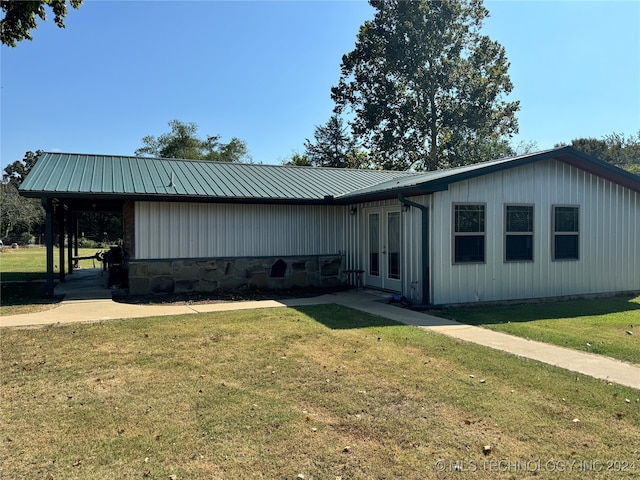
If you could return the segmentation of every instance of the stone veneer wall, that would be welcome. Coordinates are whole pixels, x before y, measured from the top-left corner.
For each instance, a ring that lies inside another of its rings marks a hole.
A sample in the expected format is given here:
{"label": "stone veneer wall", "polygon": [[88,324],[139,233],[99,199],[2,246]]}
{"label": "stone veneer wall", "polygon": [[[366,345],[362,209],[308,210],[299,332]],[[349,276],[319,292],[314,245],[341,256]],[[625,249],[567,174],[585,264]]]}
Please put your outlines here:
{"label": "stone veneer wall", "polygon": [[196,292],[210,292],[218,290],[231,290],[243,288],[280,289],[315,286],[322,287],[333,287],[342,284],[343,255],[323,255],[321,256],[309,256],[236,258],[129,260],[129,293],[133,295]]}

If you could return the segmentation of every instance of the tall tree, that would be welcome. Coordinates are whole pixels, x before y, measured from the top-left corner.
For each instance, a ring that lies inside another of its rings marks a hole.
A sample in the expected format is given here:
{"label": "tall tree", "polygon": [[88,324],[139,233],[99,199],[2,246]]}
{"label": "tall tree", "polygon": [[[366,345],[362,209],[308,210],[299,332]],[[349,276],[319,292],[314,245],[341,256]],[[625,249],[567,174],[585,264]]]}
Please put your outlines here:
{"label": "tall tree", "polygon": [[636,164],[633,164],[626,167],[624,168],[629,172],[634,174],[640,176],[640,163]]}
{"label": "tall tree", "polygon": [[428,170],[476,162],[503,155],[508,151],[507,139],[518,130],[515,113],[519,108],[519,102],[507,102],[504,97],[513,87],[507,72],[509,66],[503,46],[480,33],[483,21],[489,13],[480,0],[443,0],[437,1],[369,0],[376,11],[374,18],[364,23],[359,32],[355,49],[342,58],[340,83],[331,90],[338,114],[349,107],[355,116],[351,126],[355,135],[385,169],[405,169],[409,167]]}
{"label": "tall tree", "polygon": [[42,152],[38,150],[35,152],[29,151],[25,153],[23,160],[13,162],[5,167],[0,186],[0,237],[7,238],[10,234],[14,236],[24,232],[31,233],[32,229],[40,223],[44,217],[44,210],[39,200],[20,196],[18,192],[19,187],[35,164]]}
{"label": "tall tree", "polygon": [[[640,166],[640,131],[635,135],[627,136],[623,134],[614,133],[604,136],[600,139],[592,138],[580,138],[572,140],[571,146],[585,153],[630,171],[637,171]],[[555,146],[562,146],[565,144],[558,144]]]}
{"label": "tall tree", "polygon": [[342,118],[334,114],[324,126],[316,126],[314,134],[314,141],[305,140],[305,156],[313,166],[343,168],[365,168],[366,154],[364,157],[358,153],[356,143],[351,136]]}
{"label": "tall tree", "polygon": [[312,161],[305,155],[307,154],[302,154],[294,150],[289,158],[282,160],[281,164],[285,166],[313,166]]}
{"label": "tall tree", "polygon": [[173,120],[169,122],[170,131],[157,137],[150,135],[142,138],[143,146],[135,151],[136,156],[151,156],[163,158],[176,158],[200,160],[209,160],[225,162],[251,162],[245,142],[235,137],[228,143],[220,143],[220,135],[210,136],[203,140],[197,135],[198,127],[195,123],[184,123],[178,120]]}
{"label": "tall tree", "polygon": [[513,156],[529,154],[539,150],[539,147],[536,141],[521,140],[516,144],[511,144],[509,154]]}
{"label": "tall tree", "polygon": [[26,176],[34,166],[42,152],[40,149],[36,151],[27,151],[24,156],[23,160],[17,160],[5,167],[3,175],[3,181],[11,183],[17,188],[19,187],[24,180]]}
{"label": "tall tree", "polygon": [[[61,28],[65,28],[64,21],[68,13],[67,4],[66,0],[40,0],[36,1],[20,0],[0,0],[0,9],[4,12],[4,16],[0,23],[0,38],[3,44],[12,47],[16,47],[16,42],[24,40],[32,40],[31,34],[31,30],[37,28],[37,17],[46,22],[46,5],[54,12],[54,20],[57,26]],[[78,9],[84,0],[68,0],[73,9]]]}
{"label": "tall tree", "polygon": [[31,233],[34,227],[38,226],[44,218],[44,211],[38,199],[27,198],[20,196],[15,185],[11,183],[0,183],[0,237],[3,238],[16,238],[22,233],[26,232]]}

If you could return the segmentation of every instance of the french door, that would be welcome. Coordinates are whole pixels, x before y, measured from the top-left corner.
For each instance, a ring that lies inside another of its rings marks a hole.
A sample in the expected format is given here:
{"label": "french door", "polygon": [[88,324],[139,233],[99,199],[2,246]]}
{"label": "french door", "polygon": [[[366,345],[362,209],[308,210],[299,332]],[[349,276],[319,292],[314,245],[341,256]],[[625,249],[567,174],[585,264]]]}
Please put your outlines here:
{"label": "french door", "polygon": [[368,286],[399,292],[402,290],[401,279],[401,265],[402,261],[401,242],[401,213],[399,208],[378,208],[368,210],[366,218],[367,225],[366,252],[366,262],[365,279]]}

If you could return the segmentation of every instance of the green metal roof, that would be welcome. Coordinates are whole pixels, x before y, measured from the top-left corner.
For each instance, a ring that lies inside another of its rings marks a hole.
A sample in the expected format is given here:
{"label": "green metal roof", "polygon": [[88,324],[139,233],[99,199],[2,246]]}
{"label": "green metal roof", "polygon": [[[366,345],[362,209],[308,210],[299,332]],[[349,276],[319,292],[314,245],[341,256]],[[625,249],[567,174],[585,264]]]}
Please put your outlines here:
{"label": "green metal roof", "polygon": [[126,199],[309,203],[346,203],[395,197],[399,194],[414,195],[446,190],[449,184],[542,160],[553,158],[640,192],[640,177],[584,154],[570,147],[562,147],[537,153],[443,170],[422,173],[410,172],[303,167],[227,163],[173,159],[56,153],[44,153],[20,187],[20,194],[31,197]]}
{"label": "green metal roof", "polygon": [[371,170],[353,170],[329,168],[297,167],[251,164],[242,164],[174,159],[55,153],[46,152],[42,155],[21,186],[20,191],[26,196],[111,196],[122,198],[155,198],[228,199],[252,201],[292,201],[325,202],[334,197],[395,178],[407,176],[407,172]]}
{"label": "green metal roof", "polygon": [[409,176],[396,178],[341,195],[338,199],[348,199],[352,201],[361,201],[369,198],[382,196],[386,192],[395,196],[400,192],[405,195],[427,193],[446,190],[450,184],[543,160],[555,159],[589,172],[636,191],[640,192],[640,177],[610,164],[587,155],[571,147],[561,147],[534,153],[474,164],[448,169],[419,173]]}

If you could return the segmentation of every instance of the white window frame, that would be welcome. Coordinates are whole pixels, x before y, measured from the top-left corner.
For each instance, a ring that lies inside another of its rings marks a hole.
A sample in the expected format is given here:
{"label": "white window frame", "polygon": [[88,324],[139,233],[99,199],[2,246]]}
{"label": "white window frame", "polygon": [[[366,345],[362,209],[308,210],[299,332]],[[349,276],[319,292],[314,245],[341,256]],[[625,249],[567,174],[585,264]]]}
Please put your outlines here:
{"label": "white window frame", "polygon": [[[534,261],[534,255],[535,245],[534,241],[535,235],[535,204],[525,204],[511,203],[509,204],[504,204],[504,238],[503,242],[504,248],[504,263],[525,262],[530,263]],[[509,207],[526,207],[531,209],[531,230],[526,232],[510,231],[508,229],[508,211]],[[531,259],[508,259],[507,254],[507,238],[510,236],[526,236],[531,237]]]}
{"label": "white window frame", "polygon": [[[451,243],[452,253],[452,265],[458,265],[481,264],[486,264],[487,237],[486,233],[487,227],[487,205],[483,202],[457,202],[452,204],[452,229],[451,227],[452,235]],[[483,226],[483,231],[479,232],[456,232],[456,206],[474,206],[483,207],[484,211]],[[483,256],[482,260],[474,261],[456,261],[456,238],[465,236],[483,236]]]}
{"label": "white window frame", "polygon": [[[581,223],[580,214],[580,205],[564,204],[560,204],[556,205],[552,205],[551,216],[551,230],[552,232],[551,241],[552,261],[580,261],[580,239],[581,235],[580,228]],[[556,231],[556,208],[572,208],[577,210],[577,231]],[[565,236],[573,236],[577,237],[577,250],[575,258],[557,258],[556,253],[556,237],[560,235]]]}

